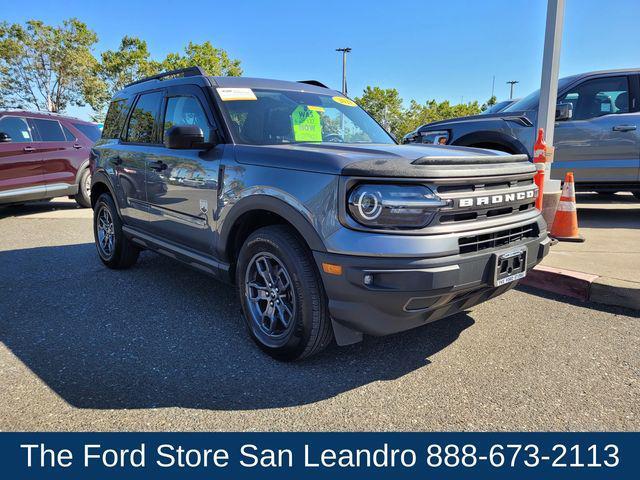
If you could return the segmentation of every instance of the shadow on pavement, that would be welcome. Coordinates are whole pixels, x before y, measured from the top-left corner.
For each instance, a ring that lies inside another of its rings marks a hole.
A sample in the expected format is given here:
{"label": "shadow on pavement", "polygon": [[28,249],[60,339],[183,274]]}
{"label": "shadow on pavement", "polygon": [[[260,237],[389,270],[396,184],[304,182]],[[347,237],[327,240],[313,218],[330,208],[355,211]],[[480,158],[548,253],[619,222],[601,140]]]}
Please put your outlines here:
{"label": "shadow on pavement", "polygon": [[30,202],[24,204],[8,205],[0,205],[0,219],[10,217],[19,217],[36,213],[41,213],[59,210],[72,210],[83,209],[74,201],[61,201],[57,199],[55,199],[48,201],[43,200]]}
{"label": "shadow on pavement", "polygon": [[72,405],[79,408],[111,409],[165,407],[170,406],[213,409],[257,409],[299,405],[323,400],[372,382],[396,379],[430,363],[429,358],[455,341],[463,331],[475,323],[467,314],[460,314],[415,330],[384,338],[369,338],[360,344],[344,348],[332,347],[318,356],[297,364],[278,363],[264,354],[253,344],[244,330],[234,289],[156,254],[144,253],[136,266],[127,271],[109,271],[98,261],[93,243],[0,252],[0,340],[55,392]]}
{"label": "shadow on pavement", "polygon": [[577,202],[579,226],[586,228],[640,228],[640,200],[636,199],[633,195],[607,195],[583,193],[578,193],[576,198]]}

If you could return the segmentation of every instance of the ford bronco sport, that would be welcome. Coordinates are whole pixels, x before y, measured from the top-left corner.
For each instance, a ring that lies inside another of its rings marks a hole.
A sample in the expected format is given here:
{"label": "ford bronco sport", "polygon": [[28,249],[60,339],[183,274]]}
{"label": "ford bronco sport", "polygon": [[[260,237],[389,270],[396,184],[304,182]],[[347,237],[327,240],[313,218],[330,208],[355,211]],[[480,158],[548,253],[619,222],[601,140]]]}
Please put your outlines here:
{"label": "ford bronco sport", "polygon": [[315,81],[293,82],[235,77],[209,77],[196,67],[147,78],[129,85],[115,95],[107,114],[103,134],[92,152],[94,231],[98,255],[106,266],[118,269],[133,266],[142,248],[162,253],[237,286],[247,330],[259,346],[275,358],[291,360],[316,354],[335,338],[339,346],[357,342],[365,335],[385,335],[416,327],[463,310],[507,291],[548,253],[549,242],[544,221],[534,206],[537,190],[532,180],[535,169],[526,156],[447,146],[397,145],[390,135],[351,100]]}

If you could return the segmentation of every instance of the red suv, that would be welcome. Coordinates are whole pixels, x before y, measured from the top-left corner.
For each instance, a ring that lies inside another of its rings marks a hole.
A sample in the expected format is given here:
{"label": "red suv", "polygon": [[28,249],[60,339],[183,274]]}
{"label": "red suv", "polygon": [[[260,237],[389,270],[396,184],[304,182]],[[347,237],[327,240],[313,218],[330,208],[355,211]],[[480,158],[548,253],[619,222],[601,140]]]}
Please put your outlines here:
{"label": "red suv", "polygon": [[0,112],[0,204],[12,204],[63,196],[70,196],[82,207],[90,207],[90,191],[91,179],[88,167],[91,147],[102,134],[97,124],[56,114],[14,110]]}

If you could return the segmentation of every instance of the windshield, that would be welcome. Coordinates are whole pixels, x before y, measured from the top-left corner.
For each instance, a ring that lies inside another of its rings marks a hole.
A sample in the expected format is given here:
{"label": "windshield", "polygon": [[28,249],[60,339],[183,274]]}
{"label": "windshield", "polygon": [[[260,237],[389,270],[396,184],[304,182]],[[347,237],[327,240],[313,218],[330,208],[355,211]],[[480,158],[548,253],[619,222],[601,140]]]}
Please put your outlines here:
{"label": "windshield", "polygon": [[254,145],[270,145],[300,143],[353,143],[368,144],[372,143],[395,144],[391,136],[363,110],[348,98],[338,95],[322,94],[294,91],[236,88],[218,88],[217,92],[221,100],[221,104],[235,139],[240,143]]}
{"label": "windshield", "polygon": [[501,101],[486,109],[485,111],[481,112],[481,114],[487,114],[496,113],[501,111],[507,106],[514,101],[510,100],[507,100],[505,101]]}
{"label": "windshield", "polygon": [[[506,108],[502,112],[512,112],[532,110],[537,108],[539,101],[539,89],[538,89],[525,97]],[[577,77],[575,76],[568,77],[562,78],[558,81],[558,90],[562,90],[574,80]]]}

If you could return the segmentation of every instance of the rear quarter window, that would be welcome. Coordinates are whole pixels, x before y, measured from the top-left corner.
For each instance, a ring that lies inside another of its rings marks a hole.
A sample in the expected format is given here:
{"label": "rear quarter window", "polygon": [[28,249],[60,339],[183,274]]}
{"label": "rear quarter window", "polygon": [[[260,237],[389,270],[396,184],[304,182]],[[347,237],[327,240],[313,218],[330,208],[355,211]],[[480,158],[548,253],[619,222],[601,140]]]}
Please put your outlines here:
{"label": "rear quarter window", "polygon": [[39,134],[39,140],[46,142],[52,141],[59,142],[63,142],[67,140],[60,124],[57,120],[36,119],[34,118],[30,120],[35,126]]}
{"label": "rear quarter window", "polygon": [[107,112],[102,133],[102,138],[110,138],[112,139],[119,138],[125,122],[128,111],[129,104],[128,99],[117,99],[119,100],[112,101]]}
{"label": "rear quarter window", "polygon": [[95,143],[101,136],[101,131],[97,125],[88,124],[74,123],[73,126],[77,129],[90,140]]}

